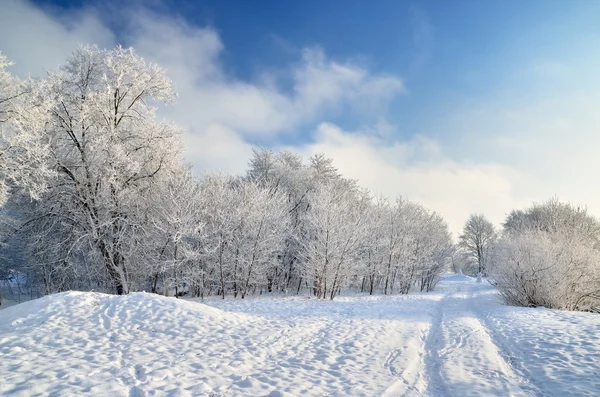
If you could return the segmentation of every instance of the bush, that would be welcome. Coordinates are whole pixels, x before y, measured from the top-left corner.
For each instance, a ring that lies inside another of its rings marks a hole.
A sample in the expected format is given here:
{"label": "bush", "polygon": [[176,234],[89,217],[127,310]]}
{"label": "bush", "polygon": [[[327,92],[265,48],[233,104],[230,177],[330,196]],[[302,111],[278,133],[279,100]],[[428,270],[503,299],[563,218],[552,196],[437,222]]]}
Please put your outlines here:
{"label": "bush", "polygon": [[[571,310],[589,310],[600,304],[600,256],[598,236],[598,222],[586,214],[584,210],[554,201],[550,201],[542,205],[537,205],[527,211],[518,213],[522,220],[517,228],[512,227],[507,230],[507,221],[503,238],[498,242],[494,250],[492,274],[500,292],[508,303],[521,306],[542,306],[553,308]],[[514,220],[514,215],[510,215],[508,220]],[[528,222],[532,218],[536,222]]]}

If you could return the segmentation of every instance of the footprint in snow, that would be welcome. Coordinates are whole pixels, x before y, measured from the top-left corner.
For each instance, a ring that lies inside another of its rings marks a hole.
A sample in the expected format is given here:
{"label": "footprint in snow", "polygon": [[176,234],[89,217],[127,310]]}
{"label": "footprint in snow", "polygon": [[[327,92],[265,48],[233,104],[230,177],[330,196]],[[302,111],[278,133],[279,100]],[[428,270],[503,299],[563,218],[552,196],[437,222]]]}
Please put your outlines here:
{"label": "footprint in snow", "polygon": [[135,375],[138,381],[139,380],[140,382],[144,382],[147,380],[146,371],[144,366],[140,364],[139,364],[135,366]]}
{"label": "footprint in snow", "polygon": [[133,386],[130,390],[129,395],[129,397],[146,397],[144,390],[137,386]]}

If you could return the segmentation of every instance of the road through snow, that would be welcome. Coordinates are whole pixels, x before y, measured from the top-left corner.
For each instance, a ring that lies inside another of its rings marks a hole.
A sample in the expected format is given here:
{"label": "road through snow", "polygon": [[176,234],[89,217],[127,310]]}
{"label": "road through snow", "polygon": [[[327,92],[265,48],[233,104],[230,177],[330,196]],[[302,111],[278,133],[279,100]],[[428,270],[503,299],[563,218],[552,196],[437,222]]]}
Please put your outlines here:
{"label": "road through snow", "polygon": [[427,371],[429,378],[427,394],[433,396],[523,396],[534,395],[536,390],[527,380],[515,373],[510,363],[506,361],[500,349],[494,342],[482,318],[487,314],[485,303],[481,298],[481,292],[487,290],[489,286],[473,284],[458,276],[446,280],[443,286],[446,292],[440,302],[440,306],[433,320],[429,336],[425,345]]}
{"label": "road through snow", "polygon": [[247,299],[210,300],[204,303],[137,293],[120,297],[94,293],[69,292],[54,295],[0,310],[0,395],[17,396],[46,395],[77,396],[84,394],[98,396],[381,396],[600,396],[600,315],[511,307],[500,305],[496,290],[487,283],[478,284],[471,278],[456,275],[444,278],[435,292],[402,296],[343,296],[333,301],[324,301],[300,296]]}

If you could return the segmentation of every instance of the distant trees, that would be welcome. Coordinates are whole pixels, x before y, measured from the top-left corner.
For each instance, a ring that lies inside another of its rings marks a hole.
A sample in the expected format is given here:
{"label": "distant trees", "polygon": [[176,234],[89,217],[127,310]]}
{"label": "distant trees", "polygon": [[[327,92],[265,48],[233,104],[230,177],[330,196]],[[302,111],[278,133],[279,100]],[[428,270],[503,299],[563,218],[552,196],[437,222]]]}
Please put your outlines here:
{"label": "distant trees", "polygon": [[477,263],[477,272],[486,275],[488,262],[492,247],[496,238],[496,233],[493,224],[480,214],[474,214],[469,217],[464,226],[463,231],[459,238],[459,247],[463,249],[465,253]]}
{"label": "distant trees", "polygon": [[494,252],[493,276],[501,293],[509,303],[524,306],[543,306],[571,310],[587,310],[600,304],[600,223],[582,208],[559,202],[554,199],[541,204],[536,204],[525,210],[512,212],[507,218],[504,224],[504,233]]}
{"label": "distant trees", "polygon": [[435,287],[440,275],[449,265],[452,242],[446,224],[438,214],[429,211],[418,204],[399,198],[393,204],[384,199],[379,199],[371,211],[368,234],[364,239],[368,262],[363,273],[370,293],[373,293],[374,287],[379,285],[384,294],[389,294],[395,291],[406,294],[416,285],[423,291],[430,291]]}
{"label": "distant trees", "polygon": [[305,166],[297,156],[288,152],[278,153],[266,150],[255,150],[247,177],[260,182],[271,189],[286,192],[291,220],[280,261],[281,274],[285,274],[286,281],[277,284],[286,286],[281,290],[287,290],[292,284],[297,285],[296,289],[309,288],[317,297],[333,299],[343,288],[352,287],[372,294],[377,291],[385,293],[407,293],[415,286],[428,291],[434,288],[441,273],[448,265],[452,243],[445,222],[437,215],[416,204],[400,198],[392,204],[385,199],[373,197],[353,181],[342,178],[329,159],[322,155],[313,156]]}

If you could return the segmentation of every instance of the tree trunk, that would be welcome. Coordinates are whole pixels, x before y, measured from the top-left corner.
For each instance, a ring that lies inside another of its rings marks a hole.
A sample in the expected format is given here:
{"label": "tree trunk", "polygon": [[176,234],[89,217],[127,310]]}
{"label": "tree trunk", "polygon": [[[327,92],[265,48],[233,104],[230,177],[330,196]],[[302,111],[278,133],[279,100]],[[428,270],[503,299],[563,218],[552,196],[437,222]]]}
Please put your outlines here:
{"label": "tree trunk", "polygon": [[392,259],[392,255],[390,254],[389,256],[388,265],[386,273],[386,277],[384,291],[384,295],[387,295],[388,293],[388,289],[389,279],[391,271]]}
{"label": "tree trunk", "polygon": [[220,279],[221,289],[222,299],[225,299],[225,286],[223,270],[223,260],[224,242],[220,242],[219,253],[219,261]]}
{"label": "tree trunk", "polygon": [[152,288],[152,293],[157,293],[157,286],[159,275],[158,271],[155,275]]}

